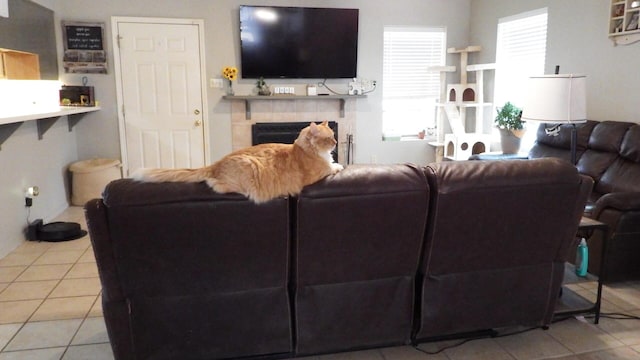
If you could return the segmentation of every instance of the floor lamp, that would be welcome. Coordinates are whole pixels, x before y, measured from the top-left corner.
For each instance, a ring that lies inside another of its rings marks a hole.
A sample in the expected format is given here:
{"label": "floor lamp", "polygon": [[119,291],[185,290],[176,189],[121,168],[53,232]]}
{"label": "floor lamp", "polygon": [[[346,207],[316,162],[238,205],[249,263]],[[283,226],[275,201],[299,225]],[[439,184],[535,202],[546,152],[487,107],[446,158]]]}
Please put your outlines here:
{"label": "floor lamp", "polygon": [[528,92],[523,108],[522,121],[555,124],[551,127],[544,130],[549,136],[557,136],[562,124],[571,124],[571,161],[574,166],[576,161],[577,132],[575,124],[586,122],[586,76],[573,74],[555,74],[529,77]]}

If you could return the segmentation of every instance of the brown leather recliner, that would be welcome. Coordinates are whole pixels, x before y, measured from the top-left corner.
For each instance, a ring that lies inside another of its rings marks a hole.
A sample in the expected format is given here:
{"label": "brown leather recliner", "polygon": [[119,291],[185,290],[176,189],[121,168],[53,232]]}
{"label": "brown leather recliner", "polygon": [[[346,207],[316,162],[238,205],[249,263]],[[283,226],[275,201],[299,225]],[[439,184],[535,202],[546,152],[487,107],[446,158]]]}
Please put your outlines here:
{"label": "brown leather recliner", "polygon": [[233,358],[264,354],[291,353],[293,345],[289,296],[287,288],[290,238],[289,199],[283,198],[258,206],[239,195],[223,195],[215,193],[203,183],[141,183],[128,180],[118,180],[109,184],[104,193],[104,199],[91,200],[85,207],[86,216],[103,288],[102,297],[105,322],[116,359],[194,359]]}
{"label": "brown leather recliner", "polygon": [[565,260],[574,241],[576,231],[584,206],[593,183],[590,178],[579,175],[575,167],[560,159],[475,161],[449,162],[428,165],[426,169],[431,195],[424,253],[420,272],[419,291],[420,310],[418,315],[416,338],[421,340],[453,334],[517,325],[545,326],[550,324],[563,277]]}
{"label": "brown leather recliner", "polygon": [[[640,124],[628,122],[608,121],[599,122],[590,120],[586,123],[577,125],[577,167],[580,173],[592,177],[595,183],[585,214],[608,225],[610,232],[607,238],[607,256],[605,273],[600,269],[603,243],[603,234],[599,231],[593,233],[587,240],[589,247],[589,272],[603,277],[603,281],[607,283],[621,281],[640,280],[640,262],[636,259],[640,252]],[[563,125],[558,136],[547,136],[544,130],[547,125],[541,124],[538,129],[536,142],[529,154],[529,158],[556,157],[570,160],[570,125]]]}
{"label": "brown leather recliner", "polygon": [[429,195],[429,191],[423,171],[415,166],[403,165],[351,165],[339,173],[304,189],[297,202],[292,274],[296,328],[296,354],[309,354],[408,343],[411,337],[413,322],[415,292],[414,287],[423,240]]}

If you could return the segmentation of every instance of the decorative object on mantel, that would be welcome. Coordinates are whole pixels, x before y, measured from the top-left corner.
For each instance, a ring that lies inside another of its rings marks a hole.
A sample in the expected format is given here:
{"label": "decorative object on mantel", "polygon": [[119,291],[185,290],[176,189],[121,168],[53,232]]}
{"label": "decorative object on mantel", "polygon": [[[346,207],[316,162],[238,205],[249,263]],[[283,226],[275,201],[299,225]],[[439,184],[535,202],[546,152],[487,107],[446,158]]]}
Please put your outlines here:
{"label": "decorative object on mantel", "polygon": [[263,77],[260,77],[256,82],[256,86],[258,95],[265,96],[267,96],[271,95],[271,92]]}
{"label": "decorative object on mantel", "polygon": [[501,145],[503,154],[515,154],[519,152],[521,140],[525,132],[524,126],[524,122],[521,118],[523,110],[509,102],[506,102],[503,107],[496,109],[497,115],[494,121],[495,125],[499,129],[501,137]]}
{"label": "decorative object on mantel", "polygon": [[228,86],[226,90],[226,94],[230,96],[234,96],[234,89],[233,91],[232,81],[236,80],[238,71],[239,70],[235,67],[231,66],[227,66],[223,68],[222,73],[224,78],[227,79]]}

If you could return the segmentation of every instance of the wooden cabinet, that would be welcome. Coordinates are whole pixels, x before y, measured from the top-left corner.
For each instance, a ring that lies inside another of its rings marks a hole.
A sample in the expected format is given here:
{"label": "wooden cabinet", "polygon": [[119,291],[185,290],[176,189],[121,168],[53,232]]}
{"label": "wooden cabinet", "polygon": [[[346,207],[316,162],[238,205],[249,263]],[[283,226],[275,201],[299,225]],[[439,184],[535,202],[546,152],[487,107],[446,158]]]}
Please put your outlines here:
{"label": "wooden cabinet", "polygon": [[633,43],[640,40],[640,27],[639,23],[640,19],[640,0],[611,0],[609,12],[609,37],[616,45],[620,44],[625,45]]}
{"label": "wooden cabinet", "polygon": [[39,58],[37,54],[0,48],[0,79],[29,80],[40,80],[40,75]]}

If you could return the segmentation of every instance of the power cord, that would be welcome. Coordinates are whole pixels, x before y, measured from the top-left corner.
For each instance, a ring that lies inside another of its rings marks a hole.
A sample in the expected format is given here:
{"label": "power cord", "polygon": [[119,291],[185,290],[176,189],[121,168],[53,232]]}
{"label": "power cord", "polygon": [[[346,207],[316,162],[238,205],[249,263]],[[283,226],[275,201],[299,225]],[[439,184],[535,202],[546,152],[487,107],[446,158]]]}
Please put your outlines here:
{"label": "power cord", "polygon": [[[484,339],[489,338],[499,338],[511,336],[520,334],[524,333],[538,329],[545,329],[549,328],[545,326],[537,326],[533,327],[529,327],[524,329],[503,333],[499,333],[498,331],[492,331],[487,335],[467,338],[462,340],[457,343],[445,346],[435,351],[429,351],[419,348],[417,343],[412,346],[416,350],[429,355],[435,355],[440,353],[448,349],[458,347],[462,345],[471,341]],[[551,322],[555,323],[563,321],[573,317],[567,317]]]}
{"label": "power cord", "polygon": [[[327,89],[330,92],[335,95],[350,95],[347,93],[341,93],[334,90],[329,87],[326,83],[327,79],[324,79],[324,80],[318,83],[317,84],[318,87],[323,87]],[[370,90],[364,91],[361,93],[362,95],[370,93],[376,90],[377,86],[377,81],[374,80],[369,82],[369,86],[372,88]]]}
{"label": "power cord", "polygon": [[327,90],[335,95],[347,95],[349,94],[341,93],[337,92],[330,88],[326,83],[327,79],[322,80],[324,81],[317,83],[318,87],[323,87],[327,89]]}
{"label": "power cord", "polygon": [[[538,329],[545,329],[545,327],[531,327],[526,329],[500,334],[499,332],[495,331],[487,335],[483,336],[472,337],[461,340],[457,343],[445,346],[435,351],[429,351],[419,348],[419,344],[413,344],[413,348],[418,351],[430,355],[436,355],[446,350],[460,346],[471,341],[489,338],[498,338],[516,335]],[[601,313],[599,318],[606,318],[618,320],[640,320],[640,316],[621,313]],[[555,319],[551,322],[553,324],[575,318],[574,316],[569,316],[562,318]],[[595,315],[591,314],[583,317],[585,318],[595,318]]]}

